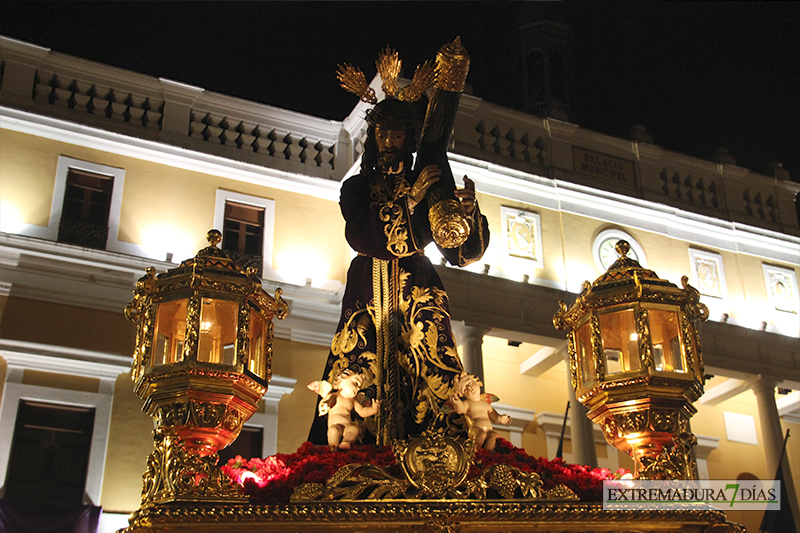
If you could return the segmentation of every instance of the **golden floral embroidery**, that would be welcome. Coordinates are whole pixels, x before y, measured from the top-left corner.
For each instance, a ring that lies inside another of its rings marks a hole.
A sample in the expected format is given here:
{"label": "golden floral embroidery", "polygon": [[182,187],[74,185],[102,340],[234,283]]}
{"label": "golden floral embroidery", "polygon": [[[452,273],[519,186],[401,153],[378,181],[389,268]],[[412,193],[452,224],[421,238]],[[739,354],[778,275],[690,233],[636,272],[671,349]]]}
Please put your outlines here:
{"label": "golden floral embroidery", "polygon": [[405,257],[411,255],[416,251],[409,248],[408,240],[409,236],[402,200],[410,191],[410,187],[403,173],[394,177],[394,184],[391,198],[388,192],[386,180],[376,177],[370,183],[370,190],[371,208],[380,205],[379,216],[381,221],[386,222],[384,233],[387,238],[386,249],[397,257]]}
{"label": "golden floral embroidery", "polygon": [[379,214],[381,220],[388,223],[384,227],[384,233],[387,238],[386,249],[397,257],[405,257],[413,254],[415,250],[409,251],[408,240],[409,236],[403,209],[400,204],[391,201],[381,207]]}
{"label": "golden floral embroidery", "polygon": [[[415,418],[417,423],[421,423],[429,411],[438,409],[438,405],[450,395],[452,376],[460,373],[461,369],[457,367],[458,356],[455,347],[444,344],[444,322],[450,316],[446,309],[447,297],[444,291],[435,287],[431,288],[412,286],[407,296],[401,296],[399,307],[401,317],[399,361],[412,383],[412,392],[415,404]],[[401,295],[406,295],[406,287],[411,274],[401,270],[400,283],[402,288]],[[455,362],[454,366],[447,362]]]}
{"label": "golden floral embroidery", "polygon": [[349,367],[351,362],[357,364],[369,379],[377,373],[376,363],[377,357],[373,352],[365,351],[358,354],[357,360],[350,356],[356,348],[365,349],[368,343],[367,332],[374,324],[368,309],[360,309],[350,314],[342,328],[334,337],[331,344],[331,352],[337,358],[326,378],[331,382],[336,375],[343,369]]}

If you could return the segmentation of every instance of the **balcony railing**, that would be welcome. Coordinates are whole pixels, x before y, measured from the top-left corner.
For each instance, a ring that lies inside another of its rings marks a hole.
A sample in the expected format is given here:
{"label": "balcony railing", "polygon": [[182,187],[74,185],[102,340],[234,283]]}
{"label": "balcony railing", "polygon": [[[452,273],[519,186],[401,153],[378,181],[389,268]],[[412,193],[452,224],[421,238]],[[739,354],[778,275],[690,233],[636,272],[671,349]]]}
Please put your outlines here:
{"label": "balcony railing", "polygon": [[105,250],[108,234],[108,227],[89,223],[62,219],[59,225],[58,237],[58,241],[63,243],[101,250]]}

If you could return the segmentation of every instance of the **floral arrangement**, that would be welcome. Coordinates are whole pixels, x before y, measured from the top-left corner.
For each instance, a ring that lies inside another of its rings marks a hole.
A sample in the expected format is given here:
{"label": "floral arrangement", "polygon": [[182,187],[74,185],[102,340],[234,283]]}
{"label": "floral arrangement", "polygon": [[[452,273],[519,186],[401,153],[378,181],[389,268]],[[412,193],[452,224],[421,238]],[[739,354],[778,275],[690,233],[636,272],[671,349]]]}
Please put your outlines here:
{"label": "floral arrangement", "polygon": [[[256,458],[246,460],[238,456],[222,466],[222,471],[244,487],[244,491],[254,503],[287,503],[296,486],[305,483],[322,483],[331,478],[340,467],[354,463],[369,463],[383,468],[390,474],[399,478],[404,477],[391,448],[371,445],[355,445],[349,450],[331,452],[327,446],[317,446],[306,441],[294,454],[277,454],[264,459]],[[583,501],[602,501],[602,481],[606,479],[618,479],[628,471],[621,469],[613,473],[607,469],[567,464],[561,459],[534,458],[504,439],[497,439],[495,450],[491,451],[482,449],[476,451],[473,464],[468,475],[468,479],[475,479],[487,468],[495,464],[504,464],[515,467],[525,472],[536,472],[542,477],[543,489],[550,490],[562,484],[568,487]]]}

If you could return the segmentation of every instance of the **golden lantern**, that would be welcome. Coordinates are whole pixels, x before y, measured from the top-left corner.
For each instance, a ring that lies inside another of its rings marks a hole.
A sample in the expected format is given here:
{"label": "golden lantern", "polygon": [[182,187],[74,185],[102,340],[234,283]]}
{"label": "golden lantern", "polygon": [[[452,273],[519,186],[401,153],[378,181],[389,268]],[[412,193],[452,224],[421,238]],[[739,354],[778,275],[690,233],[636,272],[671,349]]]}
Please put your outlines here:
{"label": "golden lantern", "polygon": [[695,323],[708,318],[708,309],[699,300],[699,292],[688,284],[688,277],[682,276],[682,289],[661,278],[626,255],[631,247],[626,241],[619,241],[615,247],[621,257],[593,283],[585,282],[581,293],[569,309],[563,301],[553,319],[556,329],[568,329],[571,382],[579,401],[588,408],[587,416],[602,427],[607,442],[631,455],[635,465],[635,477],[641,479],[696,479],[696,465],[690,453],[697,440],[689,429],[689,419],[697,411],[692,404],[703,394],[704,370],[700,345]]}
{"label": "golden lantern", "polygon": [[218,476],[216,452],[234,441],[266,392],[271,375],[273,317],[285,318],[288,308],[278,288],[274,298],[264,291],[254,269],[242,270],[218,245],[222,236],[218,230],[210,230],[207,235],[209,246],[199,251],[196,256],[157,276],[152,266],[137,283],[133,299],[125,309],[126,317],[138,324],[132,372],[135,392],[144,400],[143,410],[154,418],[156,449],[148,461],[143,502],[161,502],[182,497],[222,496],[228,489],[226,480]]}

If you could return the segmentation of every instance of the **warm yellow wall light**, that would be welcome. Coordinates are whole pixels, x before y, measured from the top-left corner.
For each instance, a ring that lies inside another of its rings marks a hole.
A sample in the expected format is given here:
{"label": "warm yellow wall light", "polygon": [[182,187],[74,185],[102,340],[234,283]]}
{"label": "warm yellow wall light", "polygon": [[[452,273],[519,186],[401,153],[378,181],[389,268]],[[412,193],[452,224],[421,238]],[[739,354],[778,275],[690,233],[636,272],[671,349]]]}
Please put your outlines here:
{"label": "warm yellow wall light", "polygon": [[330,260],[324,252],[311,248],[296,248],[276,253],[276,271],[284,280],[295,285],[307,285],[310,278],[312,286],[318,286],[329,278],[331,265]]}
{"label": "warm yellow wall light", "polygon": [[0,231],[8,233],[19,233],[26,225],[23,220],[22,215],[17,207],[9,202],[5,201],[0,201]]}
{"label": "warm yellow wall light", "polygon": [[144,228],[141,233],[141,245],[144,252],[150,257],[162,261],[167,260],[167,254],[172,254],[171,262],[178,263],[194,255],[193,244],[195,241],[192,235],[188,232],[171,224],[153,224]]}

